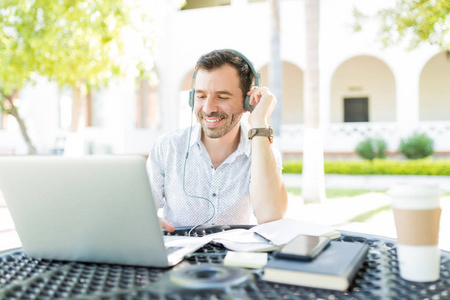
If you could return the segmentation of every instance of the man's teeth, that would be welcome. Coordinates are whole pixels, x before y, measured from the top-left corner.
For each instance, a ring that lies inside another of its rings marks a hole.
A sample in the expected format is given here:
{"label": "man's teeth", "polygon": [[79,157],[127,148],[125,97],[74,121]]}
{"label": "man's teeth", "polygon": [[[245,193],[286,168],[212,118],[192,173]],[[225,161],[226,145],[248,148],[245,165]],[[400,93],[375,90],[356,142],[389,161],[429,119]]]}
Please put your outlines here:
{"label": "man's teeth", "polygon": [[205,121],[211,123],[215,123],[221,120],[219,119],[205,119]]}

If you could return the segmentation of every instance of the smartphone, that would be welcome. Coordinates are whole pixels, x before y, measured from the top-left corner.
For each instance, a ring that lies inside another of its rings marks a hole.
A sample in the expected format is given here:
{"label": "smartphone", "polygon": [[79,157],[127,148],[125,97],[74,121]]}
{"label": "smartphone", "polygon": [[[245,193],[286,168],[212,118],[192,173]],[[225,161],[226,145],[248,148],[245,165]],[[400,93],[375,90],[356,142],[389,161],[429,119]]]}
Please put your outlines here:
{"label": "smartphone", "polygon": [[328,246],[331,240],[327,237],[315,236],[303,235],[299,235],[285,245],[278,251],[274,253],[275,256],[281,258],[309,261],[315,257],[323,250]]}

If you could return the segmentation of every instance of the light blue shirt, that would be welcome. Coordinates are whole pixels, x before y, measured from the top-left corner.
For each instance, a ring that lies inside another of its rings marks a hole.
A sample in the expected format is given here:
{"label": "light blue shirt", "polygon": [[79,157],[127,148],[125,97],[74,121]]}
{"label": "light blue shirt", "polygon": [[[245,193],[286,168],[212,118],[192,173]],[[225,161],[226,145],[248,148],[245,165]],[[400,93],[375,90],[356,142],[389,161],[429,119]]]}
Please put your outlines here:
{"label": "light blue shirt", "polygon": [[[193,126],[188,158],[186,158],[190,127],[186,129],[180,129],[164,135],[158,138],[152,148],[147,163],[147,168],[156,205],[159,208],[163,208],[164,218],[172,222],[173,226],[193,226],[203,224],[211,218],[207,225],[240,224],[250,224],[253,213],[250,197],[251,165],[251,142],[248,138],[249,124],[241,120],[240,141],[238,147],[218,168],[214,169],[208,153],[201,140],[201,125],[197,124]],[[282,168],[280,152],[276,148],[272,147],[280,172]],[[183,190],[183,180],[185,188]]]}

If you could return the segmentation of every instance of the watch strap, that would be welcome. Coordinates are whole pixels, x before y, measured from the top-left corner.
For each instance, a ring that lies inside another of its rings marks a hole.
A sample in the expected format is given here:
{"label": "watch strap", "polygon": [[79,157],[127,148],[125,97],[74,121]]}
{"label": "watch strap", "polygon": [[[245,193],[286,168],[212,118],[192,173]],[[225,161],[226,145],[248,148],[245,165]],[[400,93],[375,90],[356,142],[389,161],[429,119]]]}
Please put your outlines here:
{"label": "watch strap", "polygon": [[270,143],[273,143],[273,131],[272,127],[269,126],[268,128],[251,128],[249,131],[248,135],[249,139],[251,139],[256,136],[263,136],[268,138]]}

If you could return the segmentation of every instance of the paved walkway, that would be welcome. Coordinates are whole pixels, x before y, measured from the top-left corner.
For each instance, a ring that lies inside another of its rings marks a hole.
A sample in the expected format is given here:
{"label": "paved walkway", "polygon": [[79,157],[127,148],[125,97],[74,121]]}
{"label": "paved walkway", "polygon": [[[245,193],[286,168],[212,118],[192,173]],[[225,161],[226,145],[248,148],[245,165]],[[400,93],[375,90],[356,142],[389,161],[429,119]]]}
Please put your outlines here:
{"label": "paved walkway", "polygon": [[[301,197],[290,194],[287,216],[307,221],[335,226],[337,229],[364,233],[394,238],[396,238],[396,233],[394,220],[392,211],[389,207],[390,203],[390,198],[383,192],[394,184],[400,182],[407,182],[418,181],[438,184],[446,193],[450,193],[450,176],[413,176],[407,175],[403,176],[381,175],[325,175],[325,185],[327,189],[365,189],[374,191],[359,196],[328,199],[318,204],[304,204]],[[442,211],[440,229],[440,247],[445,250],[450,251],[450,197],[448,194],[441,198]],[[302,176],[298,174],[283,174],[285,184],[289,187],[301,187]],[[356,222],[351,220],[364,213],[371,213],[372,217],[363,222]]]}
{"label": "paved walkway", "polygon": [[[389,188],[393,183],[406,180],[419,180],[438,183],[446,192],[450,192],[450,176],[441,177],[435,176],[360,176],[338,175],[326,175],[325,184],[327,189],[337,188],[346,189],[363,189],[374,190],[374,192],[352,197],[345,197],[325,200],[318,204],[304,204],[301,197],[290,194],[287,216],[293,218],[316,223],[332,225],[338,229],[396,238],[393,214],[389,207],[390,200],[383,191]],[[17,247],[21,245],[5,202],[0,193],[0,251]],[[441,248],[450,251],[450,197],[446,196],[441,199],[442,209],[440,243]],[[301,175],[289,174],[283,174],[286,187],[301,187]],[[354,218],[362,214],[372,212],[373,216],[364,222],[354,222]]]}

